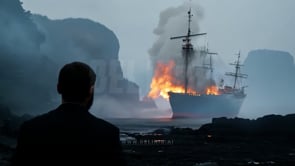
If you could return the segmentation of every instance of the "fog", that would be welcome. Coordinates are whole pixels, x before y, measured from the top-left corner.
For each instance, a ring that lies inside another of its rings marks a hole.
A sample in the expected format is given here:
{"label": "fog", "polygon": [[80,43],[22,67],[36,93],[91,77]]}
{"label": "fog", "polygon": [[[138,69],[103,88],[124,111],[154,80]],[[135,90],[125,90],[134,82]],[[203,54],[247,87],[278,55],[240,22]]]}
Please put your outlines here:
{"label": "fog", "polygon": [[[126,86],[120,89],[114,85],[114,90],[128,94],[132,99],[142,98],[148,93],[155,62],[159,60],[165,61],[171,58],[179,58],[181,40],[169,40],[170,37],[186,34],[187,28],[187,12],[190,1],[142,1],[128,0],[123,2],[113,1],[67,1],[48,0],[40,1],[24,0],[23,9],[18,0],[2,0],[0,4],[0,95],[0,103],[9,105],[14,112],[39,114],[57,106],[60,101],[60,97],[56,92],[56,84],[58,71],[63,64],[77,60],[87,62],[96,70],[102,59],[108,59],[102,63],[114,62],[114,67],[119,69],[115,77],[124,80]],[[214,57],[215,69],[214,77],[218,80],[227,71],[232,71],[228,63],[234,61],[237,56],[233,55],[240,50],[245,68],[244,72],[250,76],[246,82],[249,86],[245,91],[248,95],[242,107],[240,116],[247,117],[254,117],[272,113],[281,114],[293,113],[295,108],[294,103],[294,61],[289,58],[288,62],[280,58],[283,54],[279,54],[275,61],[283,61],[279,66],[275,66],[270,62],[261,60],[247,54],[253,50],[264,49],[286,52],[290,57],[294,57],[295,53],[293,43],[295,43],[293,13],[294,0],[287,0],[283,2],[272,0],[262,0],[258,2],[254,0],[245,0],[239,1],[231,0],[217,1],[219,0],[201,1],[192,1],[191,7],[193,12],[192,33],[204,32],[208,34],[204,37],[198,37],[193,40],[194,46],[203,46],[209,43],[209,48],[214,52],[218,52],[218,56]],[[124,102],[124,108],[116,97],[102,95],[100,100],[95,101],[94,107],[102,112],[93,112],[99,116],[103,115],[109,117],[149,117],[170,115],[169,104],[161,100],[155,101],[162,111],[149,112],[145,109],[138,110],[129,102]],[[258,72],[268,63],[268,69],[263,73]],[[271,78],[272,73],[276,73],[275,82]],[[267,57],[272,52],[262,53]],[[97,83],[97,91],[101,84]],[[261,64],[254,64],[257,60]],[[105,111],[102,107],[108,107]],[[269,75],[266,79],[264,75]]]}
{"label": "fog", "polygon": [[[101,61],[106,65],[112,64],[112,66],[116,71],[111,73],[116,78],[121,78],[122,72],[120,62],[118,62],[119,42],[114,33],[109,29],[101,24],[92,21],[88,19],[73,19],[53,20],[49,19],[45,16],[33,15],[23,9],[18,0],[9,1],[1,1],[0,24],[0,30],[1,38],[0,43],[1,73],[1,96],[0,98],[1,104],[7,105],[14,112],[20,114],[27,113],[34,114],[38,114],[46,112],[57,107],[61,100],[56,90],[57,78],[60,68],[66,63],[74,61],[81,61],[90,64],[93,69],[97,71],[97,61]],[[123,82],[129,86],[129,82],[126,80]],[[98,72],[98,79],[101,75]],[[102,90],[101,93],[107,93]]]}
{"label": "fog", "polygon": [[262,116],[266,114],[278,114],[283,115],[295,112],[295,101],[294,103],[295,95],[295,71],[294,58],[290,53],[282,51],[270,50],[252,50],[249,54],[245,61],[244,72],[248,73],[249,77],[246,81],[248,86],[247,91],[247,96],[241,109],[240,116],[254,118]]}
{"label": "fog", "polygon": [[[115,0],[101,1],[86,0],[82,1],[72,0],[65,0],[61,1],[55,0],[44,0],[40,1],[30,0],[22,0],[24,8],[33,12],[47,16],[52,19],[71,18],[87,18],[102,23],[112,30],[117,36],[120,42],[119,58],[122,64],[124,75],[129,79],[140,85],[140,95],[143,96],[149,91],[149,84],[152,73],[148,49],[149,50],[158,37],[153,32],[158,25],[160,17],[160,13],[168,8],[177,8],[190,0],[151,0],[147,1],[143,0],[129,0],[119,1]],[[293,19],[294,12],[293,7],[295,4],[294,0],[286,0],[282,1],[274,0],[238,0],[192,0],[192,3],[198,4],[202,11],[203,17],[198,23],[201,32],[207,32],[206,41],[212,50],[218,52],[222,60],[227,64],[235,60],[234,54],[240,50],[243,61],[250,51],[256,49],[264,49],[283,50],[295,55],[295,50],[293,46],[295,34],[291,32],[295,29],[295,23]]]}

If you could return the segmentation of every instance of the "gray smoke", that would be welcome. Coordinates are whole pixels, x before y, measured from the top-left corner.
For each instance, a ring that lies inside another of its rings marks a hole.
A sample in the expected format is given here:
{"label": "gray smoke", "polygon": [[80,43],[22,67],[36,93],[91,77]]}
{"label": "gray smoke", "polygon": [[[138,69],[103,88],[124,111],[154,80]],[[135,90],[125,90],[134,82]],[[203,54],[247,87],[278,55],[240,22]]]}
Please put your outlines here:
{"label": "gray smoke", "polygon": [[[182,54],[182,47],[183,41],[180,39],[170,40],[171,37],[178,36],[182,36],[187,34],[188,28],[188,12],[191,7],[192,18],[191,27],[191,34],[201,33],[198,23],[202,19],[203,15],[202,9],[199,5],[192,3],[185,3],[178,7],[172,7],[167,9],[160,14],[160,18],[159,23],[157,28],[155,28],[154,32],[158,37],[157,41],[153,45],[149,52],[152,62],[153,67],[155,70],[157,62],[166,63],[170,60],[173,60],[176,64],[174,71],[175,82],[181,82],[182,86],[184,83],[184,58]],[[210,80],[210,71],[201,67],[207,66],[209,63],[209,56],[205,56],[206,47],[206,43],[198,43],[198,38],[205,38],[200,36],[198,37],[192,37],[192,44],[194,45],[195,49],[194,55],[189,60],[189,67],[188,71],[189,85],[196,85],[196,90],[201,92],[208,86],[210,82],[215,84],[215,80]],[[215,73],[212,77],[216,77]],[[215,60],[214,56],[211,57]]]}
{"label": "gray smoke", "polygon": [[187,34],[188,24],[187,11],[188,13],[189,8],[192,8],[193,20],[191,24],[192,33],[199,33],[198,19],[202,18],[202,13],[199,6],[195,5],[196,4],[191,5],[187,3],[185,3],[178,7],[171,7],[167,9],[160,13],[160,17],[158,25],[154,30],[154,34],[158,36],[157,40],[149,51],[153,64],[154,65],[159,60],[168,60],[172,58],[177,59],[180,57],[182,40],[170,41],[170,37],[174,36],[185,35]]}

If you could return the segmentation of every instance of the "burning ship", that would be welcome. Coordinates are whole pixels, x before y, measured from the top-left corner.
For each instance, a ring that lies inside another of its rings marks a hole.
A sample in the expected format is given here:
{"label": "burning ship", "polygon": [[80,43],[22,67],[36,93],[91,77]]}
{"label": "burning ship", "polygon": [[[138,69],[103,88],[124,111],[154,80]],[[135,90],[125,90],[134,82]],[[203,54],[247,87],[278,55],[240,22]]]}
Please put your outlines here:
{"label": "burning ship", "polygon": [[[212,76],[213,74],[213,70],[212,55],[218,54],[216,53],[209,52],[208,48],[202,50],[195,50],[191,42],[191,37],[206,35],[207,33],[191,34],[190,25],[192,15],[191,8],[188,12],[188,30],[187,35],[182,36],[172,37],[170,39],[183,39],[182,52],[182,57],[184,65],[181,80],[174,77],[175,62],[172,60],[167,63],[158,63],[156,67],[153,79],[151,85],[151,90],[149,95],[152,99],[159,95],[168,100],[170,104],[173,113],[172,118],[203,118],[226,117],[235,117],[239,112],[241,106],[246,96],[244,89],[246,86],[241,86],[241,80],[248,77],[240,72],[241,67],[240,58],[240,53],[238,53],[238,59],[233,63],[231,63],[235,68],[234,72],[228,72],[224,74],[233,77],[234,81],[232,86],[224,86],[224,79],[221,79],[218,87]],[[209,63],[207,64],[203,62],[202,66],[193,66],[189,63],[194,57],[197,51],[199,51],[200,57],[203,57],[203,60],[209,59]],[[192,79],[192,74],[188,75],[189,72],[192,73],[192,68],[194,72],[205,72],[210,74],[209,78],[203,78],[205,81],[198,78]],[[206,86],[200,88],[195,84],[199,81],[205,82]]]}

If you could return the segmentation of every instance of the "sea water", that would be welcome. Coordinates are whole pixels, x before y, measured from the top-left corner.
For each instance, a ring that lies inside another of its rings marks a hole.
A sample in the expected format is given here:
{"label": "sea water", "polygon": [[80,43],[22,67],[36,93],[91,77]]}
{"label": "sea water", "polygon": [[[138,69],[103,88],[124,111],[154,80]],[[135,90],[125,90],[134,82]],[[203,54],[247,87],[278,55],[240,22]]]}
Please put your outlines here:
{"label": "sea water", "polygon": [[160,118],[144,119],[128,118],[120,118],[116,119],[107,119],[107,122],[108,121],[115,125],[119,128],[121,132],[136,133],[146,133],[151,132],[157,129],[171,129],[172,127],[181,128],[188,128],[197,129],[203,125],[203,124],[210,123],[212,119],[190,119],[186,118],[182,119]]}

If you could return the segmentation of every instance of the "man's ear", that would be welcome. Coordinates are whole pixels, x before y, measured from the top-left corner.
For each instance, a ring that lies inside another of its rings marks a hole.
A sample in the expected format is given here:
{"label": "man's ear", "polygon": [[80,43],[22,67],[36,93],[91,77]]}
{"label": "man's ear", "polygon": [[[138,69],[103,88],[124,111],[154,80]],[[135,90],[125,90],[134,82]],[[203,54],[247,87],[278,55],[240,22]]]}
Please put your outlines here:
{"label": "man's ear", "polygon": [[93,94],[94,92],[94,85],[93,85],[90,87],[89,94]]}

